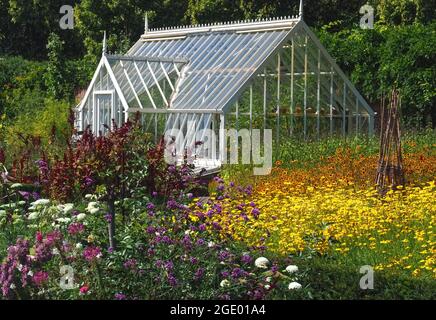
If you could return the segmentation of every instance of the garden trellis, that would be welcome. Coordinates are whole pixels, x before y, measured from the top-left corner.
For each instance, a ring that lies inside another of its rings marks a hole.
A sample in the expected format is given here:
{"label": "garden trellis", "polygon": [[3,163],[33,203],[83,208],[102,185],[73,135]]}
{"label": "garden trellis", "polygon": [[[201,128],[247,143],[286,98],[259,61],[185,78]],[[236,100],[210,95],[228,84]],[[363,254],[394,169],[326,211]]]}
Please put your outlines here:
{"label": "garden trellis", "polygon": [[[177,130],[182,138],[182,149],[191,151],[210,137],[197,134],[208,129],[215,133],[216,139],[211,140],[207,152],[194,152],[196,160],[218,168],[223,162],[227,137],[224,129],[232,128],[237,129],[273,129],[273,145],[277,147],[290,136],[306,139],[316,139],[329,135],[372,134],[374,127],[374,111],[351,83],[303,20],[302,4],[299,15],[290,17],[159,29],[149,29],[146,18],[144,34],[125,55],[111,55],[106,53],[106,40],[104,40],[102,57],[84,98],[77,108],[77,127],[80,132],[89,126],[96,135],[104,134],[114,125],[120,125],[139,113],[143,129],[150,133],[157,142],[167,130]],[[178,133],[173,139],[180,139]]]}

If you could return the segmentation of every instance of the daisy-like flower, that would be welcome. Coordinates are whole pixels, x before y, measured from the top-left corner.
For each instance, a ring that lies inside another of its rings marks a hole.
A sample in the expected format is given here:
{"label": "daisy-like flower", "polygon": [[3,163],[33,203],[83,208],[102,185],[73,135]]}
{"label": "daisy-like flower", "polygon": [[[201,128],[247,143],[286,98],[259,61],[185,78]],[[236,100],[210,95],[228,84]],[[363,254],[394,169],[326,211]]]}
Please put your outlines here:
{"label": "daisy-like flower", "polygon": [[255,260],[255,266],[262,269],[267,269],[269,264],[270,263],[268,259],[264,257],[260,257]]}

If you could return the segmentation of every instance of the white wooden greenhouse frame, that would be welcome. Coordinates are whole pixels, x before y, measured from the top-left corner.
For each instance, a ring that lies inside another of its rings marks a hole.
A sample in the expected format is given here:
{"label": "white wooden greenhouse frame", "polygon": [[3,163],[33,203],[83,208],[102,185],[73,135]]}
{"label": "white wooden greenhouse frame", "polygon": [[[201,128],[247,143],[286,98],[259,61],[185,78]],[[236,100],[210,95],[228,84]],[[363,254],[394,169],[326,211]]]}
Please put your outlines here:
{"label": "white wooden greenhouse frame", "polygon": [[290,136],[305,139],[315,139],[329,135],[373,134],[375,113],[338,66],[302,18],[302,2],[298,16],[282,18],[221,23],[149,30],[146,18],[144,34],[125,55],[111,55],[106,53],[106,35],[104,40],[102,57],[84,97],[76,109],[76,125],[79,132],[89,128],[97,135],[105,134],[114,124],[121,125],[131,117],[139,113],[144,130],[151,133],[156,142],[168,130],[178,130],[183,133],[183,149],[197,145],[196,133],[204,129],[212,129],[217,138],[206,154],[197,153],[195,157],[203,167],[218,167],[222,164],[227,137],[222,129],[226,128],[265,129],[273,129],[273,144],[277,147]]}

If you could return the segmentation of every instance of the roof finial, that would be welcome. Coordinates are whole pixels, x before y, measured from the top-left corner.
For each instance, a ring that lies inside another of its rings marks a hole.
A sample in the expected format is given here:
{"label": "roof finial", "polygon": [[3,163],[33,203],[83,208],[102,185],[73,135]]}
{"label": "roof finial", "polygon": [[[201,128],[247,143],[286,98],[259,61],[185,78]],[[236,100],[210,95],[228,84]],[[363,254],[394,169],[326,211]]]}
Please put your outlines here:
{"label": "roof finial", "polygon": [[102,55],[105,56],[107,52],[107,44],[106,35],[106,31],[104,31],[103,43],[102,46],[103,46],[102,51]]}
{"label": "roof finial", "polygon": [[145,14],[144,27],[144,34],[147,34],[149,30],[148,15],[147,11]]}
{"label": "roof finial", "polygon": [[302,20],[303,18],[303,0],[300,0],[299,11],[299,19]]}

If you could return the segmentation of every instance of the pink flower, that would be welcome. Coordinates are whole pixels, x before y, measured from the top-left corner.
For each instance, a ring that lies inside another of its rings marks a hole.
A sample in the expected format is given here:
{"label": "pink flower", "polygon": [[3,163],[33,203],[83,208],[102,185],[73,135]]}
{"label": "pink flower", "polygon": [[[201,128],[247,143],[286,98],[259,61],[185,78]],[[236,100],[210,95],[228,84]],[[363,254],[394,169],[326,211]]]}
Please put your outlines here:
{"label": "pink flower", "polygon": [[41,232],[39,230],[36,234],[36,242],[40,243],[41,242],[43,241],[43,236]]}
{"label": "pink flower", "polygon": [[32,279],[34,283],[38,286],[40,286],[45,282],[48,280],[48,273],[43,271],[39,271],[34,274]]}
{"label": "pink flower", "polygon": [[99,247],[89,246],[85,248],[83,252],[83,256],[89,263],[93,262],[97,259],[101,257],[101,250]]}
{"label": "pink flower", "polygon": [[72,223],[68,228],[68,233],[71,235],[75,235],[83,232],[85,228],[83,224],[79,223]]}
{"label": "pink flower", "polygon": [[82,286],[79,290],[81,295],[83,295],[87,294],[89,290],[89,286],[87,285]]}

